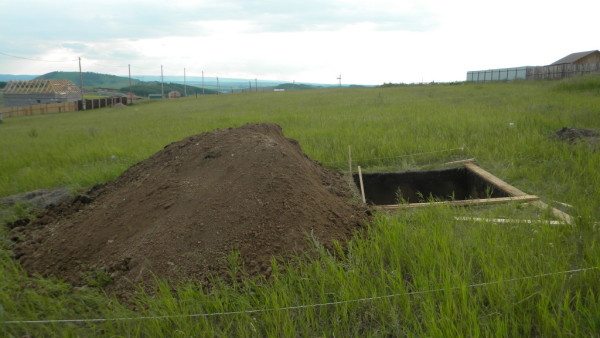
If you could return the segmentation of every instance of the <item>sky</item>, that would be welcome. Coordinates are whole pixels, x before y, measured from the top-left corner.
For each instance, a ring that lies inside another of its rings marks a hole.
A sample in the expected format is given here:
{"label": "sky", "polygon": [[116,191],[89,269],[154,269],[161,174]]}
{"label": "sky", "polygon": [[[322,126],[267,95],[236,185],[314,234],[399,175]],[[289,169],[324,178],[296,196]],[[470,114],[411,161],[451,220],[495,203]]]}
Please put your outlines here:
{"label": "sky", "polygon": [[478,1],[456,0],[304,0],[300,1],[274,0],[182,0],[74,1],[0,0],[0,53],[32,59],[26,60],[0,54],[0,74],[41,74],[53,71],[77,71],[80,56],[84,71],[126,75],[130,63],[132,75],[159,75],[163,64],[165,76],[183,75],[184,67],[188,76],[200,76],[203,70],[206,77],[241,78],[335,84],[340,73],[344,84],[367,84],[463,81],[470,70],[549,64],[572,52],[600,49],[600,37],[597,16],[600,11],[600,0],[543,1],[532,0]]}

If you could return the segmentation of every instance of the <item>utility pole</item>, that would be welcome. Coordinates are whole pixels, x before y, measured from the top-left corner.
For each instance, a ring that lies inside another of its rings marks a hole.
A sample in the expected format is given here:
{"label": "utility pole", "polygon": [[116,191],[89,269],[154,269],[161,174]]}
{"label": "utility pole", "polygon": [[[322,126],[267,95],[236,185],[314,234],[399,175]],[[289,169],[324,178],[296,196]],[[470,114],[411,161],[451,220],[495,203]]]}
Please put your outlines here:
{"label": "utility pole", "polygon": [[205,93],[204,84],[204,71],[202,71],[202,95],[206,94]]}
{"label": "utility pole", "polygon": [[249,92],[251,92],[252,91],[251,82],[249,79]]}
{"label": "utility pole", "polygon": [[81,63],[81,57],[78,58],[79,62],[79,66],[80,84],[80,91],[82,103],[82,106],[83,110],[86,110],[86,106],[84,98],[84,88],[82,72]]}
{"label": "utility pole", "polygon": [[338,81],[339,79],[339,87],[343,86],[342,85],[341,81],[342,79],[342,75],[340,74],[337,78]]}
{"label": "utility pole", "polygon": [[219,79],[220,78],[216,77],[217,87],[217,95],[219,95],[220,89]]}
{"label": "utility pole", "polygon": [[131,75],[131,68],[129,63],[128,65],[129,83],[129,103],[132,104],[133,98],[132,88]]}
{"label": "utility pole", "polygon": [[258,92],[257,80],[255,77],[255,91]]}
{"label": "utility pole", "polygon": [[163,65],[161,65],[161,95],[162,95],[161,99],[164,99],[164,82],[163,69]]}
{"label": "utility pole", "polygon": [[184,68],[184,97],[187,97],[187,93],[186,80],[186,68]]}

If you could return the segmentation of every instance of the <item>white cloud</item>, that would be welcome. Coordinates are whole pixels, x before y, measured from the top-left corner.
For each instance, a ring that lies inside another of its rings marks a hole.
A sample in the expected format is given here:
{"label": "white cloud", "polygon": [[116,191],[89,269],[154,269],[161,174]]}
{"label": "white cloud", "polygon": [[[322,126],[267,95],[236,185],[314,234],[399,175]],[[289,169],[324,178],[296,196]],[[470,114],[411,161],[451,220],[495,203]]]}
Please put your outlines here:
{"label": "white cloud", "polygon": [[[567,5],[553,1],[440,1],[436,0],[410,1],[377,0],[299,1],[243,1],[239,0],[211,1],[133,1],[123,8],[121,1],[108,0],[103,3],[108,10],[98,10],[97,2],[84,1],[71,3],[33,1],[26,4],[0,1],[0,31],[15,31],[0,37],[0,51],[53,60],[72,59],[82,55],[84,69],[126,75],[128,62],[132,64],[132,71],[137,74],[158,75],[162,63],[167,74],[179,74],[185,66],[191,76],[202,71],[223,77],[243,77],[333,83],[340,72],[346,83],[378,84],[384,82],[403,82],[463,80],[467,70],[486,68],[547,64],[571,52],[600,48],[594,34],[597,28],[595,23],[600,4],[594,1],[574,0]],[[40,73],[55,70],[76,70],[77,63],[44,63],[20,61],[0,56],[0,73]]]}

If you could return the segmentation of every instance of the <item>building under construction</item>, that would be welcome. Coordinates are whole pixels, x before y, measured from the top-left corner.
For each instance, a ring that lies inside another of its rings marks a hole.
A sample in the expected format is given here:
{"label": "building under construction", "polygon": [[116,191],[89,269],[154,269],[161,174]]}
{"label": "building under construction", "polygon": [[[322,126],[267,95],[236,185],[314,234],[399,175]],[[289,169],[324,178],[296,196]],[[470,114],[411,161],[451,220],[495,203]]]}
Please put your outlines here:
{"label": "building under construction", "polygon": [[8,107],[33,105],[51,103],[71,102],[79,100],[81,97],[80,89],[72,82],[68,80],[52,80],[47,79],[43,80],[17,81],[10,81],[2,91],[4,99],[4,106]]}

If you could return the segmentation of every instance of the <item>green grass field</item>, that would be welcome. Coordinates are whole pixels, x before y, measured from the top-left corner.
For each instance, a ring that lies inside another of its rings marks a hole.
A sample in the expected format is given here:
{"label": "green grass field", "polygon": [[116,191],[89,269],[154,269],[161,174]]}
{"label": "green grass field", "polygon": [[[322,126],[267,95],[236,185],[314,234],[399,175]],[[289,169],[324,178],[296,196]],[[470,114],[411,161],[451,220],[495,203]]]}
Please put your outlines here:
{"label": "green grass field", "polygon": [[[332,168],[346,169],[347,146],[352,145],[353,159],[366,170],[400,170],[427,167],[451,160],[474,157],[485,168],[524,191],[541,197],[548,202],[559,201],[575,206],[569,212],[577,218],[575,225],[519,224],[491,224],[454,220],[454,216],[527,217],[549,218],[547,213],[520,204],[465,209],[444,207],[386,215],[380,214],[347,245],[331,254],[315,244],[317,258],[300,257],[287,265],[274,264],[271,280],[251,278],[230,284],[217,280],[209,291],[190,284],[171,287],[163,283],[158,295],[137,294],[135,311],[94,287],[75,289],[57,280],[27,276],[10,257],[10,244],[5,227],[0,230],[0,331],[6,335],[111,336],[378,336],[395,335],[440,336],[588,336],[600,333],[600,239],[597,222],[600,218],[600,152],[586,144],[567,145],[550,137],[563,126],[600,129],[600,97],[597,77],[559,82],[526,82],[483,84],[432,85],[390,88],[338,89],[211,96],[147,103],[123,108],[6,119],[0,126],[0,196],[46,187],[67,186],[78,189],[115,178],[128,167],[161,149],[165,144],[203,131],[261,121],[279,122],[287,136],[298,140],[306,154]],[[87,323],[5,323],[15,320],[172,316],[171,318],[102,321]],[[5,221],[27,212],[22,208],[4,211]],[[222,315],[185,317],[193,313],[234,312]],[[301,304],[333,303],[329,305],[289,308]],[[556,273],[575,269],[597,268],[574,273]],[[251,309],[272,309],[259,312],[237,313]],[[232,253],[232,274],[238,267]],[[375,299],[344,302],[368,297]]]}

